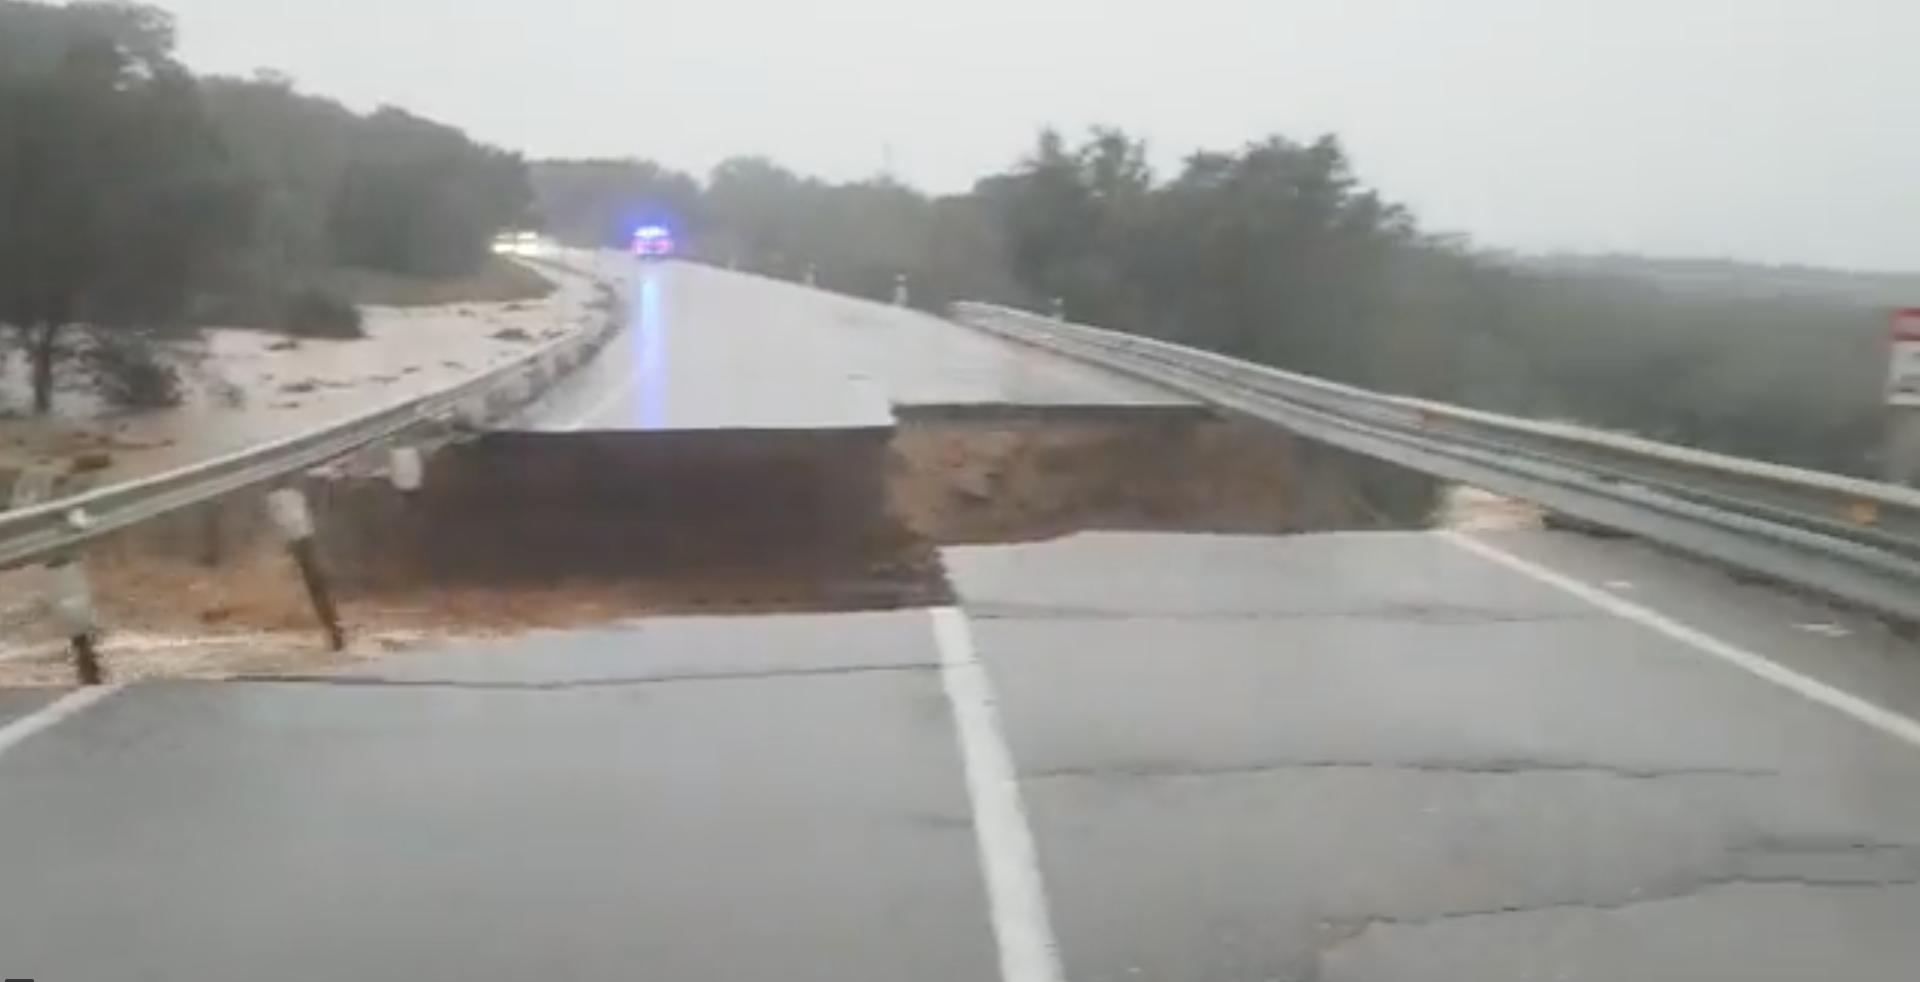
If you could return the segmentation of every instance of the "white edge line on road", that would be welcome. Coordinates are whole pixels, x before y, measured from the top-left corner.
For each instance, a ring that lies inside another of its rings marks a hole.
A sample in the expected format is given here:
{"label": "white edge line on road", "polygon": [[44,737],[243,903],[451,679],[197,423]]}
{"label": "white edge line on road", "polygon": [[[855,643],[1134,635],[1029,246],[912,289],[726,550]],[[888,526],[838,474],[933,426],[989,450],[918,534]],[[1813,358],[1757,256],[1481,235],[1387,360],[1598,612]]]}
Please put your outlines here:
{"label": "white edge line on road", "polygon": [[1920,721],[1896,713],[1658,613],[1456,530],[1441,530],[1437,534],[1463,549],[1578,598],[1610,614],[1660,634],[1769,683],[1834,710],[1912,746],[1920,747]]}
{"label": "white edge line on road", "polygon": [[1002,982],[1062,982],[1063,974],[1033,836],[1021,796],[1011,751],[1002,728],[992,684],[975,648],[968,621],[960,609],[947,607],[930,610],[945,692],[954,717],[992,927],[999,956]]}
{"label": "white edge line on road", "polygon": [[102,701],[122,688],[122,682],[81,688],[60,697],[28,715],[0,727],[0,755],[3,755],[31,737],[45,731]]}

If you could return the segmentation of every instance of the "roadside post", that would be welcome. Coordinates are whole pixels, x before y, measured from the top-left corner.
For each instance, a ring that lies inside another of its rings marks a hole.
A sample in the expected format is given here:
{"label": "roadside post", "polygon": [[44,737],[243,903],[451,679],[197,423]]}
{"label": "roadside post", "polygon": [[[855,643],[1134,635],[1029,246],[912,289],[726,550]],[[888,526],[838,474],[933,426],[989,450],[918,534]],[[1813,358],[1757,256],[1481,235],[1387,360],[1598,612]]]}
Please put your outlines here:
{"label": "roadside post", "polygon": [[1888,343],[1888,373],[1886,387],[1885,477],[1889,483],[1913,487],[1920,479],[1920,307],[1896,310],[1892,315]]}
{"label": "roadside post", "polygon": [[67,557],[47,567],[53,579],[51,594],[51,611],[68,640],[79,684],[86,686],[96,686],[104,683],[104,672],[97,647],[98,627],[90,587],[82,565],[77,558]]}
{"label": "roadside post", "polygon": [[[392,448],[389,453],[388,476],[392,486],[398,494],[400,515],[404,518],[416,517],[422,508],[421,493],[424,483],[425,458],[423,453],[417,446],[401,445]],[[410,530],[416,527],[410,523],[404,523],[401,528]]]}
{"label": "roadside post", "polygon": [[[48,582],[43,601],[46,612],[52,616],[68,643],[79,683],[88,687],[103,684],[105,675],[98,648],[99,626],[89,583],[79,554],[68,552],[50,559],[43,564]],[[60,474],[51,468],[29,468],[16,477],[10,496],[9,511],[45,503],[56,497]],[[65,515],[68,526],[78,531],[87,528],[91,521],[83,510],[74,508]]]}
{"label": "roadside post", "polygon": [[312,604],[325,632],[330,649],[337,652],[345,649],[345,634],[331,590],[318,559],[312,516],[304,493],[296,488],[282,488],[269,493],[267,503],[270,518],[285,542],[298,568]]}
{"label": "roadside post", "polygon": [[418,447],[401,445],[391,449],[389,456],[389,474],[391,483],[412,508],[424,483],[424,458]]}

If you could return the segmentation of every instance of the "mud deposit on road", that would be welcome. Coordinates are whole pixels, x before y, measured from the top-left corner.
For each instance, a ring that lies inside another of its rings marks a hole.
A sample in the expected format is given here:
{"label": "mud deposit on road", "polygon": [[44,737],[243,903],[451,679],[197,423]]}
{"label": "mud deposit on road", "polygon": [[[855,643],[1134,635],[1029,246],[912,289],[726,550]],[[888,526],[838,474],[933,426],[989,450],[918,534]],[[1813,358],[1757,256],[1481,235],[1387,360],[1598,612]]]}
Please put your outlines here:
{"label": "mud deposit on road", "polygon": [[[1189,417],[1177,419],[904,424],[869,457],[849,457],[808,477],[831,499],[838,484],[884,487],[865,514],[835,510],[829,529],[793,507],[794,454],[787,450],[758,477],[738,451],[722,456],[737,493],[683,495],[662,506],[661,486],[715,480],[684,448],[663,454],[651,448],[623,457],[616,488],[603,480],[575,506],[504,497],[491,481],[485,509],[469,500],[411,514],[464,512],[461,536],[504,538],[540,527],[528,515],[599,512],[602,529],[613,513],[631,528],[606,530],[607,544],[589,557],[578,539],[563,546],[582,559],[579,575],[564,574],[565,557],[534,556],[539,540],[515,541],[492,551],[521,556],[536,574],[514,583],[479,572],[491,562],[482,548],[456,564],[390,563],[342,574],[341,609],[353,643],[345,655],[324,651],[313,613],[291,560],[265,536],[224,544],[216,567],[190,549],[146,548],[127,540],[97,550],[88,567],[108,631],[104,645],[113,677],[209,677],[323,667],[402,651],[454,637],[483,637],[679,613],[831,611],[931,605],[950,601],[938,559],[941,544],[1033,541],[1090,529],[1271,533],[1394,525],[1369,489],[1375,466],[1302,448],[1290,435],[1269,427]],[[354,525],[356,511],[380,513],[335,553],[362,557],[409,542],[444,551],[447,531],[408,526],[408,510],[364,504],[387,491],[363,479],[361,487],[339,487],[322,527]],[[563,495],[607,466],[570,474],[584,453],[603,460],[615,447],[574,442],[548,449],[526,442],[514,454],[562,453],[568,460],[526,460],[525,467],[554,478],[518,492]],[[38,653],[0,663],[0,685],[62,683],[70,676],[49,625],[20,640],[39,643]],[[623,554],[636,557],[624,573],[608,565]],[[643,555],[621,542],[645,542]],[[658,465],[627,464],[650,455]]]}

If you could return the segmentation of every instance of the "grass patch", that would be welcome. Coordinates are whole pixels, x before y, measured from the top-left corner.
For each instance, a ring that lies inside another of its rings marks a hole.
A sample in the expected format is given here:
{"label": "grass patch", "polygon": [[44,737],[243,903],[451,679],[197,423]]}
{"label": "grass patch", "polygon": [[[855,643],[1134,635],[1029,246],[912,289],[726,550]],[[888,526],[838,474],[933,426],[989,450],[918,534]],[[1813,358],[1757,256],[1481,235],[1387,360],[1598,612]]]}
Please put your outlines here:
{"label": "grass patch", "polygon": [[503,303],[540,300],[554,292],[556,284],[534,269],[505,257],[491,255],[478,271],[467,277],[426,280],[363,270],[339,270],[329,276],[329,287],[355,304],[396,307],[420,307],[473,302]]}

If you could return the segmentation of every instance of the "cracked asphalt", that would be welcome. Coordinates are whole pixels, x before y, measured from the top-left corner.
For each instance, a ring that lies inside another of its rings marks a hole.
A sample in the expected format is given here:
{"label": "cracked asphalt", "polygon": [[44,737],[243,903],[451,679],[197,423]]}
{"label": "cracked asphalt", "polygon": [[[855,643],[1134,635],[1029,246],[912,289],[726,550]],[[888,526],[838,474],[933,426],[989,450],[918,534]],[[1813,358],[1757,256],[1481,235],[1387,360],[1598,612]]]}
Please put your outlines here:
{"label": "cracked asphalt", "polygon": [[[997,683],[1068,980],[1280,980],[1284,982],[1669,982],[1911,979],[1920,955],[1920,751],[1465,551],[1437,536],[1364,534],[1254,539],[1101,534],[1030,546],[949,550],[946,562],[974,620],[974,638]],[[1836,679],[1864,679],[1863,665],[1913,682],[1920,661],[1893,668],[1889,637],[1862,623],[1843,639],[1798,631],[1813,614],[1768,592],[1555,532],[1492,538],[1694,623],[1741,624],[1741,643]]]}
{"label": "cracked asphalt", "polygon": [[[1905,981],[1920,954],[1920,751],[1428,534],[1355,534],[1275,538],[1098,534],[1041,544],[948,550],[947,561],[993,686],[1067,981],[1516,982]],[[134,686],[0,754],[0,975],[72,982],[317,982],[349,975],[416,980],[983,980],[1002,977],[962,756],[927,612],[665,620],[413,655],[324,676]],[[1634,552],[1555,533],[1499,533],[1489,540],[1641,601],[1864,696],[1899,703],[1920,670],[1872,626]]]}

